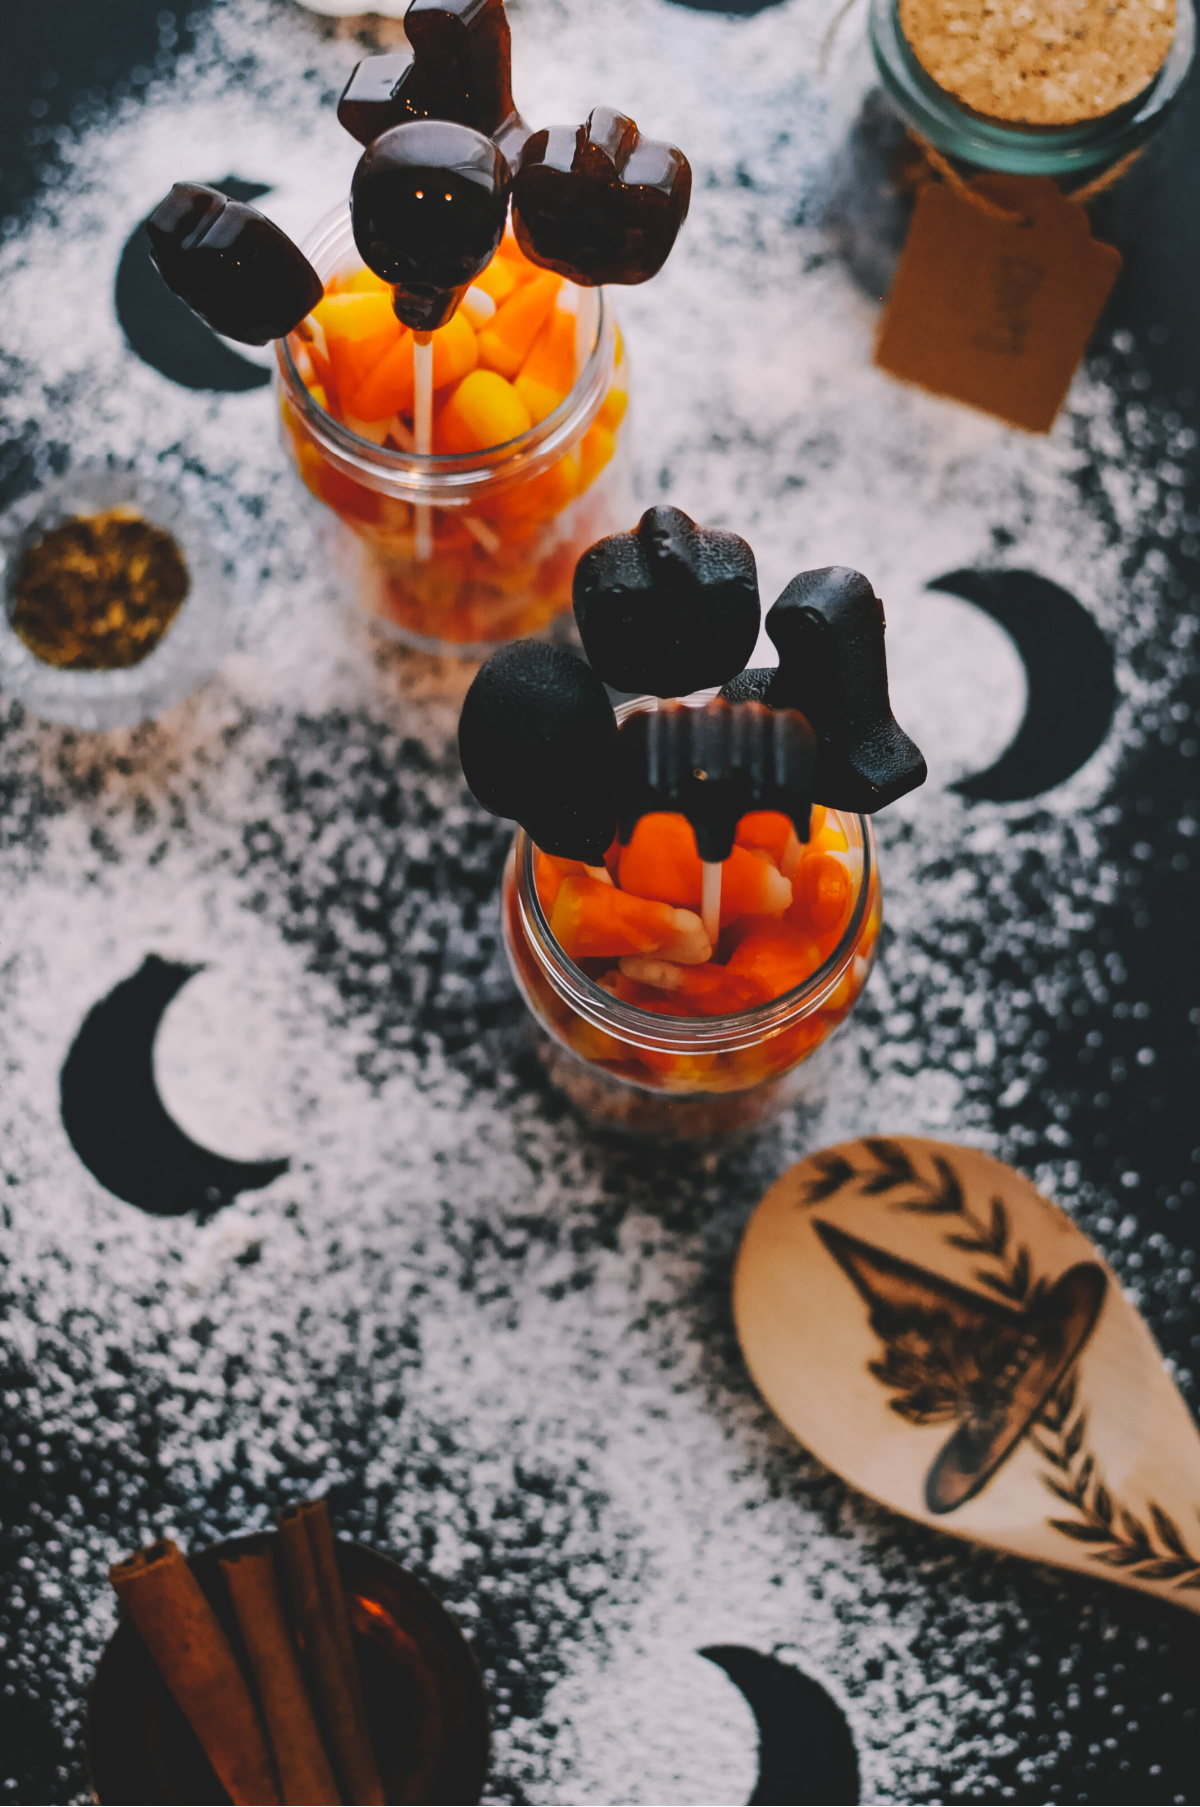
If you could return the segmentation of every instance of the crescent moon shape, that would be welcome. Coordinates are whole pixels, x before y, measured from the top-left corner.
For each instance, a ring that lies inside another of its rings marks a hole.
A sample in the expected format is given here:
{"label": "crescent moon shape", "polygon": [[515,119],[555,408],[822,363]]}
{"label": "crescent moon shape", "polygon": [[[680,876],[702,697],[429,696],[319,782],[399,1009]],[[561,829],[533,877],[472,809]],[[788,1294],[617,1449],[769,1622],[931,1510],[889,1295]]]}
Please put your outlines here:
{"label": "crescent moon shape", "polygon": [[246,1163],[215,1154],[191,1140],[169,1116],[158,1095],[153,1062],[155,1036],[166,1008],[185,983],[203,968],[170,962],[150,954],[136,973],[119,984],[88,1013],[61,1071],[61,1113],[66,1132],[81,1161],[108,1191],[149,1213],[168,1217],[194,1210],[208,1216],[242,1192],[264,1188],[290,1168],[287,1158]]}
{"label": "crescent moon shape", "polygon": [[698,1653],[724,1670],[747,1700],[759,1728],[759,1776],[749,1807],[805,1807],[809,1802],[834,1807],[860,1801],[857,1749],[842,1711],[820,1684],[791,1665],[743,1646],[711,1646]]}
{"label": "crescent moon shape", "polygon": [[1066,781],[1090,759],[1108,734],[1117,698],[1113,650],[1093,616],[1066,590],[1033,572],[1021,570],[966,570],[953,572],[930,583],[927,588],[956,596],[981,609],[1009,634],[1025,666],[1028,686],[1026,712],[1014,739],[991,767],[950,786],[971,801],[1014,802],[1030,800]]}
{"label": "crescent moon shape", "polygon": [[774,5],[782,3],[782,0],[674,0],[674,3],[686,6],[690,9],[739,16],[753,16]]}
{"label": "crescent moon shape", "polygon": [[[115,282],[115,307],[121,327],[133,352],[176,384],[192,389],[233,393],[255,390],[270,383],[270,371],[237,353],[167,288],[151,260],[149,240],[141,222],[123,247]],[[234,200],[250,201],[270,191],[268,186],[228,176],[214,186]]]}

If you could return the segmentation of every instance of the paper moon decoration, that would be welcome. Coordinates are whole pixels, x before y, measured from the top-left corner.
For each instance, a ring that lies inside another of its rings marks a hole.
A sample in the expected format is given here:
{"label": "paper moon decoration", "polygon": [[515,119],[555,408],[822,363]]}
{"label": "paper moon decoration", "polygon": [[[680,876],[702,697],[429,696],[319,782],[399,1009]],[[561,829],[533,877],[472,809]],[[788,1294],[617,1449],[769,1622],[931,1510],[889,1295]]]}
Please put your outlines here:
{"label": "paper moon decoration", "polygon": [[154,1043],[159,1025],[171,1000],[200,967],[169,962],[151,954],[136,974],[119,984],[89,1012],[66,1058],[60,1080],[62,1121],[77,1155],[107,1191],[153,1215],[180,1215],[191,1210],[207,1216],[242,1192],[264,1188],[290,1168],[287,1158],[247,1163],[219,1155],[195,1143],[171,1118],[159,1097],[154,1070]]}
{"label": "paper moon decoration", "polygon": [[863,1492],[921,1522],[1030,1559],[1076,1569],[1200,1610],[1200,1436],[1147,1327],[1098,1253],[1069,1217],[1016,1172],[977,1150],[914,1138],[868,1138],[819,1151],[790,1169],[770,1189],[747,1226],[734,1277],[734,1313],[748,1367],[768,1403],[811,1453]]}
{"label": "paper moon decoration", "polygon": [[842,1711],[818,1682],[787,1662],[743,1646],[706,1646],[697,1653],[722,1669],[742,1693],[755,1718],[759,1734],[759,1773],[749,1807],[767,1807],[774,1803],[788,1803],[792,1807],[831,1807],[859,1802],[859,1766],[854,1742]]}
{"label": "paper moon decoration", "polygon": [[1028,699],[1023,720],[1011,743],[988,769],[957,781],[952,788],[971,801],[1013,802],[1030,800],[1066,781],[1092,757],[1108,734],[1117,698],[1113,650],[1096,620],[1072,594],[1030,570],[961,570],[932,581],[927,588],[958,597],[983,611],[1010,636],[1025,667]]}

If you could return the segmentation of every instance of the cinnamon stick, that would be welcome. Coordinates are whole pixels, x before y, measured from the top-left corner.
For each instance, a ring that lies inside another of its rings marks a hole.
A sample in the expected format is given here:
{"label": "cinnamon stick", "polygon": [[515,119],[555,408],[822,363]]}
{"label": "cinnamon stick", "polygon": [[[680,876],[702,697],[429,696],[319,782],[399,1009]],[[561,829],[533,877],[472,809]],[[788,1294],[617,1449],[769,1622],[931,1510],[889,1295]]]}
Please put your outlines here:
{"label": "cinnamon stick", "polygon": [[285,1508],[278,1521],[296,1622],[320,1714],[340,1777],[345,1799],[361,1807],[383,1807],[385,1798],[370,1738],[344,1592],[337,1567],[332,1533],[324,1500]]}
{"label": "cinnamon stick", "polygon": [[283,1801],[290,1807],[340,1807],[340,1797],[313,1713],[280,1597],[271,1550],[262,1545],[243,1551],[220,1562],[252,1668],[282,1787]]}
{"label": "cinnamon stick", "polygon": [[163,1539],[110,1568],[110,1580],[173,1695],[196,1734],[217,1775],[236,1807],[279,1807],[280,1797],[267,1744],[252,1698],[221,1625],[176,1543]]}

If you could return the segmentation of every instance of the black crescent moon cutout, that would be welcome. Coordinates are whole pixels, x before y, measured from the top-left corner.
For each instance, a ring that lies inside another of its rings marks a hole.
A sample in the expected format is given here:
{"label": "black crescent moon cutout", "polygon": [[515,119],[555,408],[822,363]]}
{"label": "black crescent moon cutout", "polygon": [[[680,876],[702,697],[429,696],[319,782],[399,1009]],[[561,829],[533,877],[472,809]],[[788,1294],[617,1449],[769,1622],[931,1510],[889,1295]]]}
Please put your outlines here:
{"label": "black crescent moon cutout", "polygon": [[745,1646],[710,1646],[697,1653],[724,1670],[744,1696],[755,1717],[759,1732],[759,1777],[749,1807],[839,1807],[860,1801],[857,1751],[843,1712],[820,1684],[791,1665]]}
{"label": "black crescent moon cutout", "polygon": [[783,0],[673,0],[673,3],[685,6],[690,9],[733,16],[753,16],[777,4],[781,4]]}
{"label": "black crescent moon cutout", "polygon": [[[129,346],[142,360],[179,385],[191,389],[235,393],[256,390],[270,383],[270,371],[237,353],[169,290],[151,261],[149,240],[143,222],[135,229],[122,250],[115,282],[115,308]],[[249,202],[270,191],[270,186],[229,176],[211,185],[234,200]]]}
{"label": "black crescent moon cutout", "polygon": [[986,612],[1012,638],[1026,670],[1028,693],[1025,715],[1014,739],[991,767],[949,786],[971,801],[1007,803],[1031,800],[1063,783],[1088,761],[1108,734],[1117,698],[1113,650],[1092,615],[1067,590],[1032,572],[1020,570],[968,570],[954,572],[931,582],[927,588],[959,597]]}
{"label": "black crescent moon cutout", "polygon": [[192,1141],[169,1116],[159,1097],[154,1071],[154,1041],[166,1007],[201,966],[177,964],[150,954],[135,975],[121,983],[88,1013],[61,1071],[61,1108],[64,1127],[77,1155],[101,1185],[125,1201],[153,1215],[176,1216],[192,1211],[208,1216],[243,1192],[262,1189],[290,1168],[287,1158],[244,1163],[215,1154]]}

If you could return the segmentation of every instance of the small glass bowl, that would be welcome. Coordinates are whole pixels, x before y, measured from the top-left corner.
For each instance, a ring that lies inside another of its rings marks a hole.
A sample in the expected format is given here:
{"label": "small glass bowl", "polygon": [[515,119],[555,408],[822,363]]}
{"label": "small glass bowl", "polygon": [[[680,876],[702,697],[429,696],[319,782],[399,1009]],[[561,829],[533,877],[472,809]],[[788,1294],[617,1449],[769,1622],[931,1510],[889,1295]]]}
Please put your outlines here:
{"label": "small glass bowl", "polygon": [[[216,671],[228,643],[230,614],[221,558],[212,550],[206,530],[172,489],[132,470],[85,463],[15,504],[0,521],[0,579],[5,603],[0,618],[0,695],[17,698],[36,716],[85,731],[137,726],[183,699]],[[14,586],[26,551],[46,533],[72,519],[126,508],[174,537],[182,551],[190,579],[188,594],[158,644],[136,665],[123,668],[86,670],[55,667],[38,658],[13,629]]]}

